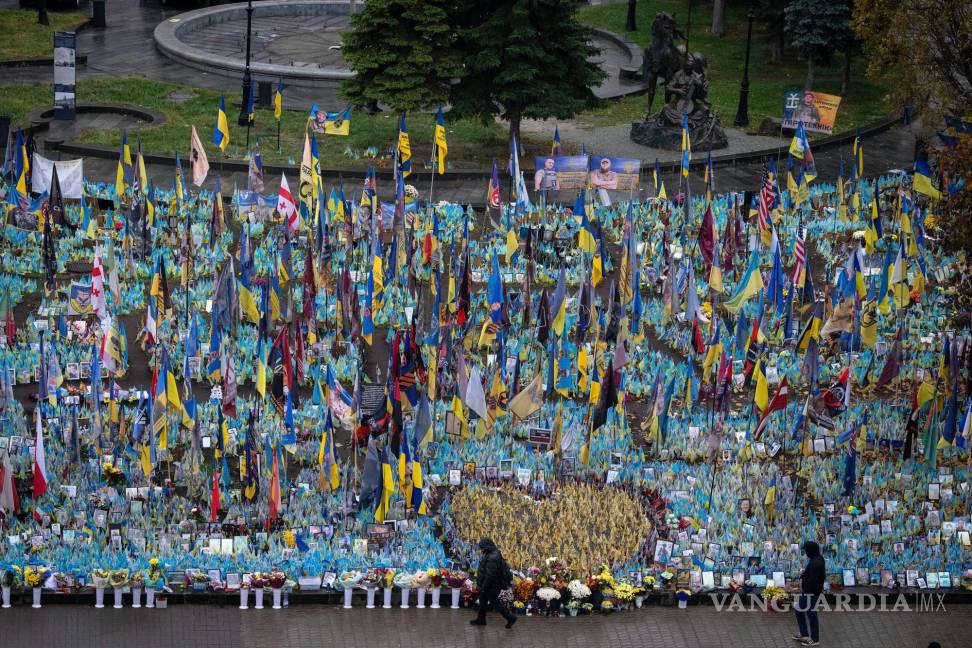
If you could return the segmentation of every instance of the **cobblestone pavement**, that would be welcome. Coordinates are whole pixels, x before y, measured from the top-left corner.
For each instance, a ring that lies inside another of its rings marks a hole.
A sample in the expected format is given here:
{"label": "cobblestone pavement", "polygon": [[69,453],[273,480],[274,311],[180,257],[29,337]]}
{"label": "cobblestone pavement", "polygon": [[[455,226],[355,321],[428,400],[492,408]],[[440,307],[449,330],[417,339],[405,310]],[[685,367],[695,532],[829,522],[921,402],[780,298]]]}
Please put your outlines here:
{"label": "cobblestone pavement", "polygon": [[[23,605],[0,611],[0,644],[11,647],[52,646],[63,648],[98,646],[148,648],[225,646],[299,648],[330,646],[436,647],[440,646],[585,648],[603,646],[734,648],[791,647],[795,624],[791,614],[767,612],[717,612],[711,605],[688,608],[648,607],[606,617],[550,618],[522,617],[512,631],[505,630],[498,615],[491,612],[487,628],[470,627],[471,611],[401,609],[345,610],[333,605],[301,605],[278,611],[269,609],[241,611],[233,607],[218,608],[207,605],[175,605],[165,610],[101,609],[78,605],[46,605],[38,611]],[[951,606],[946,612],[824,613],[821,618],[821,646],[856,648],[925,648],[930,641],[939,641],[944,648],[967,648],[972,640],[972,606]]]}

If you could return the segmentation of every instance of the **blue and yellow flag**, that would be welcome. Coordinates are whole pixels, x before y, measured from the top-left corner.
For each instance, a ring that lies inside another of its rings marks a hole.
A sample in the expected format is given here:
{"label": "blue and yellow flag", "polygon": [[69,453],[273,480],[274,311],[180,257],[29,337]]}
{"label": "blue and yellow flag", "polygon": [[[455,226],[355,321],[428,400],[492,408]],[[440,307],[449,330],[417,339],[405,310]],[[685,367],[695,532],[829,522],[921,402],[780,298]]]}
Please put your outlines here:
{"label": "blue and yellow flag", "polygon": [[913,187],[916,192],[923,194],[935,199],[942,199],[941,191],[934,187],[931,177],[931,171],[926,159],[918,158],[914,164],[914,170]]}
{"label": "blue and yellow flag", "polygon": [[223,95],[221,95],[218,107],[216,123],[214,130],[213,137],[214,144],[223,152],[229,144],[229,136],[228,121],[225,109],[225,103]]}
{"label": "blue and yellow flag", "polygon": [[859,129],[857,129],[852,149],[855,161],[854,168],[854,178],[859,179],[863,177],[863,145]]}
{"label": "blue and yellow flag", "polygon": [[283,87],[282,80],[280,80],[274,94],[273,104],[274,102],[274,117],[278,122],[281,120],[282,112],[282,95]]}
{"label": "blue and yellow flag", "polygon": [[562,155],[561,139],[559,131],[559,126],[555,126],[555,131],[553,137],[550,156],[558,156]]}
{"label": "blue and yellow flag", "polygon": [[437,171],[440,175],[445,173],[446,166],[446,158],[448,151],[448,147],[446,137],[446,132],[441,104],[440,104],[437,112],[434,136],[435,150],[435,159],[437,167]]}
{"label": "blue and yellow flag", "polygon": [[406,123],[406,114],[403,110],[401,114],[398,139],[397,150],[399,158],[399,167],[402,177],[407,177],[411,172],[411,152],[409,135]]}
{"label": "blue and yellow flag", "polygon": [[352,114],[352,107],[350,106],[339,112],[325,112],[324,130],[326,135],[348,136],[350,129],[350,122]]}
{"label": "blue and yellow flag", "polygon": [[[20,129],[18,129],[17,138],[17,149],[15,170],[17,190],[21,196],[29,197],[27,187],[27,180],[30,168],[30,164],[26,148],[26,142]],[[118,164],[121,165],[121,158]]]}
{"label": "blue and yellow flag", "polygon": [[687,115],[683,114],[682,127],[682,136],[681,149],[682,153],[681,164],[681,170],[683,177],[688,177],[689,173],[689,167],[691,159],[691,147],[689,129]]}

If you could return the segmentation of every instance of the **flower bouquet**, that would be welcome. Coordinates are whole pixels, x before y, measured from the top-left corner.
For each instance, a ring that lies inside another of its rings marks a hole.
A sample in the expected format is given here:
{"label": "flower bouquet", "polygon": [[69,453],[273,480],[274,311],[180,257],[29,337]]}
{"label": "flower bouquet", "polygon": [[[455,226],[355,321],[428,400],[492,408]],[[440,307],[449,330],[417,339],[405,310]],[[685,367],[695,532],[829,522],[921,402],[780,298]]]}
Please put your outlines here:
{"label": "flower bouquet", "polygon": [[353,589],[362,581],[362,573],[356,570],[342,572],[338,580],[339,585],[344,589],[344,608],[349,610],[352,606],[352,599]]}
{"label": "flower bouquet", "polygon": [[789,595],[784,588],[773,585],[769,585],[764,588],[763,593],[764,600],[770,604],[768,609],[779,610],[779,604],[788,600],[789,600]]}
{"label": "flower bouquet", "polygon": [[578,613],[581,606],[581,603],[579,599],[573,598],[567,603],[566,608],[568,610],[568,614],[572,617],[576,617]]}
{"label": "flower bouquet", "polygon": [[417,588],[417,608],[425,608],[425,598],[427,590],[431,584],[431,577],[428,571],[423,570],[415,573],[412,579],[412,583],[415,588]]}
{"label": "flower bouquet", "polygon": [[0,587],[2,587],[2,608],[11,608],[10,599],[11,588],[18,587],[23,583],[23,577],[22,570],[18,566],[11,564],[7,564],[0,567]]}
{"label": "flower bouquet", "polygon": [[47,578],[50,572],[46,567],[25,567],[24,572],[24,581],[27,587],[32,588],[33,600],[32,608],[41,608],[41,588],[44,582]]}
{"label": "flower bouquet", "polygon": [[451,609],[458,609],[459,607],[461,593],[470,576],[464,571],[450,570],[443,570],[443,576],[447,584],[451,589]]}
{"label": "flower bouquet", "polygon": [[572,600],[583,601],[591,596],[591,589],[586,583],[574,578],[568,583],[567,588]]}
{"label": "flower bouquet", "polygon": [[104,590],[108,587],[110,574],[109,570],[103,569],[96,569],[92,571],[92,584],[95,589],[96,597],[96,602],[95,607],[99,609],[104,608]]}
{"label": "flower bouquet", "polygon": [[263,609],[263,599],[268,580],[266,574],[260,571],[252,573],[250,581],[250,585],[254,592],[255,602],[254,609]]}
{"label": "flower bouquet", "polygon": [[115,569],[110,572],[109,577],[109,583],[113,589],[114,595],[114,609],[122,609],[122,597],[124,588],[129,584],[129,571],[126,569]]}
{"label": "flower bouquet", "polygon": [[383,580],[383,572],[385,571],[380,568],[370,568],[362,577],[361,582],[361,586],[366,589],[367,595],[367,603],[366,607],[369,609],[374,609],[374,599],[376,590],[381,584]]}
{"label": "flower bouquet", "polygon": [[210,579],[208,573],[202,570],[197,570],[192,573],[191,580],[191,587],[193,591],[204,591],[209,587]]}
{"label": "flower bouquet", "polygon": [[687,589],[683,588],[679,589],[675,592],[675,597],[678,602],[678,607],[681,609],[685,609],[693,593]]}
{"label": "flower bouquet", "polygon": [[144,586],[144,577],[141,571],[133,571],[130,576],[130,583],[132,594],[132,608],[141,608],[141,592]]}
{"label": "flower bouquet", "polygon": [[606,614],[609,614],[615,611],[615,607],[613,601],[609,599],[604,599],[601,604],[601,611]]}
{"label": "flower bouquet", "polygon": [[158,558],[152,558],[149,562],[148,577],[145,588],[146,594],[146,608],[155,608],[155,591],[165,588],[165,571]]}
{"label": "flower bouquet", "polygon": [[394,573],[392,584],[401,590],[401,608],[406,609],[409,607],[409,598],[410,590],[413,584],[413,575],[403,571]]}
{"label": "flower bouquet", "polygon": [[275,569],[270,572],[268,579],[269,586],[271,587],[273,599],[272,609],[282,609],[282,591],[287,579],[286,578],[286,573],[279,569]]}
{"label": "flower bouquet", "polygon": [[626,581],[621,581],[616,583],[614,589],[614,595],[617,600],[623,603],[628,603],[633,600],[637,592],[637,588],[636,588]]}
{"label": "flower bouquet", "polygon": [[443,575],[441,571],[433,568],[428,570],[431,581],[430,586],[432,593],[431,609],[440,609],[440,603],[441,587],[443,580]]}
{"label": "flower bouquet", "polygon": [[542,587],[536,590],[536,595],[544,604],[544,610],[548,615],[551,611],[554,600],[559,602],[561,596],[560,591],[552,587]]}
{"label": "flower bouquet", "polygon": [[385,568],[383,571],[382,581],[381,585],[383,589],[383,609],[389,609],[392,607],[392,598],[394,582],[395,572],[394,568]]}

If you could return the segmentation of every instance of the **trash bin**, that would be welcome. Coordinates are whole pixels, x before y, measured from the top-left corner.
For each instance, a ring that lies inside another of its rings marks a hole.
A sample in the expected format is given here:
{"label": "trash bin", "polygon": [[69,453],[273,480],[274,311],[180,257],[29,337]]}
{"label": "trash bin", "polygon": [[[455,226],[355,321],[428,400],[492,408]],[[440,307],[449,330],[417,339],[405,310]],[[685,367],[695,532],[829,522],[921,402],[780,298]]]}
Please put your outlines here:
{"label": "trash bin", "polygon": [[92,5],[92,22],[95,27],[102,28],[106,28],[106,0],[93,0]]}

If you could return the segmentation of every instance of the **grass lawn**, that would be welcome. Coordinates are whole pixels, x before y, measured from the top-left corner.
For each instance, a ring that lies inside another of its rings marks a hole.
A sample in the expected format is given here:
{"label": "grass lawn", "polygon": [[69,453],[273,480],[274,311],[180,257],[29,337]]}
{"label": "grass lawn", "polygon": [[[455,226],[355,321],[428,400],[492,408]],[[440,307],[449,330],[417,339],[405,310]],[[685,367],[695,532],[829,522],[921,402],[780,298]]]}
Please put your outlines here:
{"label": "grass lawn", "polygon": [[62,13],[58,12],[48,12],[50,26],[37,25],[37,14],[35,10],[0,9],[0,61],[20,60],[53,57],[53,32],[58,31],[71,31],[81,24],[88,20],[87,16],[77,12]]}
{"label": "grass lawn", "polygon": [[[216,91],[160,82],[139,77],[87,80],[78,83],[78,104],[104,103],[125,104],[153,109],[165,114],[167,119],[163,125],[129,129],[128,136],[134,148],[136,137],[141,139],[143,151],[188,155],[191,125],[195,125],[211,160],[222,156],[237,159],[245,156],[246,129],[236,125],[240,95],[226,95],[226,107],[230,123],[230,143],[225,152],[220,153],[211,140],[220,96]],[[322,166],[353,168],[366,168],[372,162],[362,154],[368,146],[377,146],[379,155],[384,155],[397,141],[398,118],[390,113],[368,115],[359,111],[352,116],[349,137],[317,135]],[[505,129],[498,124],[484,125],[477,121],[463,120],[451,123],[447,118],[450,168],[470,167],[483,168],[493,156],[502,161],[507,154]],[[281,155],[276,152],[276,123],[271,109],[258,109],[250,135],[251,143],[261,141],[261,156],[268,161],[299,161],[303,143],[306,113],[284,111],[281,126]],[[49,83],[35,86],[0,85],[0,113],[12,114],[14,124],[21,122],[35,107],[51,105],[52,91]],[[435,114],[410,114],[407,119],[412,145],[413,165],[430,159]],[[121,133],[91,129],[81,134],[77,141],[97,145],[118,146]],[[169,96],[176,92],[191,97],[182,101],[172,101]],[[355,153],[345,154],[349,148]]]}
{"label": "grass lawn", "polygon": [[[715,38],[710,33],[712,7],[710,3],[693,6],[689,49],[705,54],[709,68],[709,99],[725,125],[731,125],[738,105],[739,87],[745,60],[746,8],[745,3],[727,3],[727,32],[724,38]],[[754,130],[764,118],[781,116],[785,91],[804,87],[806,62],[797,60],[795,50],[789,49],[785,63],[772,63],[769,38],[759,32],[759,25],[755,23],[750,62],[750,83],[749,106],[750,129]],[[638,32],[624,32],[628,3],[582,7],[578,13],[585,23],[615,32],[642,46],[651,40],[651,24],[658,11],[666,11],[675,16],[680,28],[685,31],[687,5],[684,0],[642,0],[638,5]],[[852,75],[848,93],[843,97],[835,125],[835,132],[846,131],[884,116],[883,88],[865,78],[863,55],[852,61]],[[621,123],[643,116],[646,105],[645,97],[619,99],[606,108],[583,115],[579,119],[593,125],[605,125]],[[840,94],[842,55],[837,55],[830,66],[816,65],[814,90],[832,94]],[[663,98],[659,92],[655,98],[654,110],[658,109]]]}

